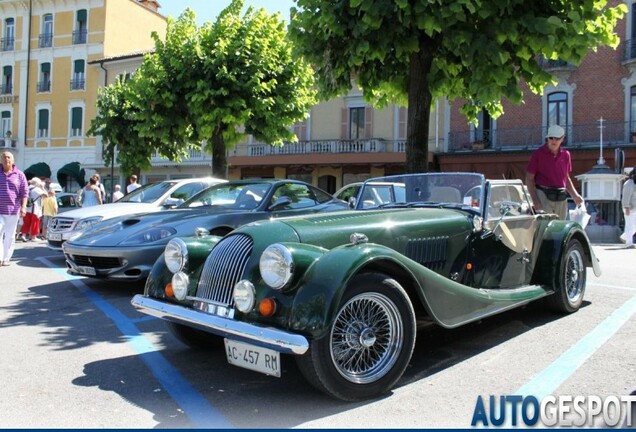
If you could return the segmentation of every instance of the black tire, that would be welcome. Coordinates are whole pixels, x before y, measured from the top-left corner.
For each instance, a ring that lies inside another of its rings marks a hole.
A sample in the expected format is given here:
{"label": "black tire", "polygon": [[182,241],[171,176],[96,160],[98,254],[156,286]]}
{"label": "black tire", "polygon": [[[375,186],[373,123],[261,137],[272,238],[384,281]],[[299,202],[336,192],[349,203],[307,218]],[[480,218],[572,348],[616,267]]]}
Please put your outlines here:
{"label": "black tire", "polygon": [[180,324],[167,321],[167,324],[170,331],[179,341],[192,348],[199,349],[205,349],[218,348],[223,345],[223,338],[219,336]]}
{"label": "black tire", "polygon": [[586,277],[585,254],[581,243],[577,240],[572,239],[568,244],[565,251],[562,256],[557,271],[554,289],[555,293],[549,296],[546,300],[550,308],[558,312],[565,313],[572,313],[577,311],[582,304],[586,285]]}
{"label": "black tire", "polygon": [[333,397],[347,401],[357,401],[376,397],[390,390],[402,375],[409,363],[415,343],[416,325],[414,309],[407,294],[398,282],[384,274],[376,273],[364,273],[354,277],[347,288],[327,335],[320,339],[311,342],[309,352],[296,358],[300,370],[307,380],[319,390]]}

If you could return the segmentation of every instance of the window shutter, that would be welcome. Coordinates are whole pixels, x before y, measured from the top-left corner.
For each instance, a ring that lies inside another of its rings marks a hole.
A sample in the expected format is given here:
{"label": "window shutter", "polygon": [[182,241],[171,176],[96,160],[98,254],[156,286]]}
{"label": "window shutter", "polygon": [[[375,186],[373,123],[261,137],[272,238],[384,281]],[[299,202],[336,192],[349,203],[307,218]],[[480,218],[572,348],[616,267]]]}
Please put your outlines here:
{"label": "window shutter", "polygon": [[350,138],[349,133],[349,110],[346,108],[342,108],[341,111],[341,139],[348,139]]}
{"label": "window shutter", "polygon": [[49,111],[46,109],[40,109],[38,112],[38,129],[42,130],[44,129],[48,129],[49,121]]}
{"label": "window shutter", "polygon": [[41,72],[44,73],[50,73],[51,66],[50,63],[42,63],[41,66]]}
{"label": "window shutter", "polygon": [[406,138],[407,126],[407,108],[403,107],[400,107],[398,111],[398,139],[404,139]]}
{"label": "window shutter", "polygon": [[74,129],[81,129],[82,127],[82,108],[78,107],[72,108],[71,128]]}
{"label": "window shutter", "polygon": [[83,73],[84,73],[84,60],[75,60],[74,63],[74,72],[78,74]]}
{"label": "window shutter", "polygon": [[84,9],[77,11],[77,21],[81,22],[85,22],[87,19],[87,11]]}
{"label": "window shutter", "polygon": [[365,138],[372,138],[373,136],[373,108],[371,107],[365,107],[365,119],[364,132]]}

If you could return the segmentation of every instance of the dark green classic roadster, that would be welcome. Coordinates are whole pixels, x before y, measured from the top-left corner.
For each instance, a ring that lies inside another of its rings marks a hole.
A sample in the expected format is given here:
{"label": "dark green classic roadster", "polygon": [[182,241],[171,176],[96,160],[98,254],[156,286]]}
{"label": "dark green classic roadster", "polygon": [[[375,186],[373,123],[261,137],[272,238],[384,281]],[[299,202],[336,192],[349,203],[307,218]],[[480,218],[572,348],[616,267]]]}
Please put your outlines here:
{"label": "dark green classic roadster", "polygon": [[[541,299],[553,309],[567,314],[578,310],[584,298],[587,266],[600,276],[599,264],[584,230],[575,222],[558,220],[554,214],[535,214],[522,181],[488,180],[478,173],[435,173],[375,178],[366,182],[357,196],[364,197],[366,209],[257,222],[239,228],[224,237],[213,236],[199,228],[193,237],[173,239],[155,264],[142,295],[136,295],[131,302],[140,311],[167,320],[174,335],[191,346],[224,346],[227,360],[232,364],[278,377],[281,373],[280,353],[293,354],[303,374],[312,385],[335,398],[350,400],[370,399],[390,390],[402,375],[411,358],[416,338],[416,325],[430,322],[450,329]],[[366,187],[377,189],[365,195]]]}

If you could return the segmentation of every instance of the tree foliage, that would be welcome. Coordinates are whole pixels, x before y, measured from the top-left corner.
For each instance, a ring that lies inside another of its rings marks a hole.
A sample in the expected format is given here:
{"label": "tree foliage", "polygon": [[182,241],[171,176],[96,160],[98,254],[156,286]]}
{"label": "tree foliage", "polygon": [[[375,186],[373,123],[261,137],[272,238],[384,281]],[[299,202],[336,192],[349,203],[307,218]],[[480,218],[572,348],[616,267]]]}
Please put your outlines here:
{"label": "tree foliage", "polygon": [[445,96],[449,99],[462,98],[466,101],[461,110],[469,120],[474,121],[484,107],[495,118],[503,113],[501,101],[504,97],[518,104],[524,99],[519,82],[525,81],[533,92],[540,93],[554,78],[538,64],[541,57],[579,64],[587,53],[602,45],[617,47],[619,40],[613,29],[626,11],[626,6],[608,7],[606,0],[348,0],[334,2],[330,0],[295,0],[299,9],[293,8],[290,34],[302,53],[315,68],[321,98],[328,98],[344,94],[351,88],[353,78],[363,90],[366,100],[381,108],[391,101],[408,107],[406,172],[419,172],[427,170],[429,116],[433,97]]}
{"label": "tree foliage", "polygon": [[316,100],[312,70],[302,59],[292,55],[292,45],[287,36],[285,25],[279,14],[270,15],[263,9],[248,8],[244,15],[240,15],[244,0],[235,0],[219,16],[216,22],[197,27],[194,12],[188,9],[175,21],[169,18],[165,43],[154,33],[155,51],[147,56],[131,82],[130,96],[133,109],[134,128],[140,139],[156,145],[160,154],[174,160],[183,158],[188,148],[205,143],[205,149],[213,154],[213,175],[224,176],[226,172],[226,149],[238,143],[248,134],[275,145],[295,138],[289,127],[304,118]]}

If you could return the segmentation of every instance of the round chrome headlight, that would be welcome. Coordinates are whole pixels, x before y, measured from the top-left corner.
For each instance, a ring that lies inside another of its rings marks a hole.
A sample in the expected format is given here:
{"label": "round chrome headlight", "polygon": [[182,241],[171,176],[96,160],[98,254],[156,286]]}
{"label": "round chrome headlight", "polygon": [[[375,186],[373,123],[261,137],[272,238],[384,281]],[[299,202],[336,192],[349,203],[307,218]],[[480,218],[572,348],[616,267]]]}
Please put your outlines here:
{"label": "round chrome headlight", "polygon": [[164,250],[164,257],[167,268],[173,273],[176,273],[183,270],[187,263],[188,257],[188,251],[185,242],[179,238],[176,238],[169,241]]}
{"label": "round chrome headlight", "polygon": [[255,289],[253,285],[250,281],[246,280],[242,280],[235,284],[233,292],[233,297],[236,308],[240,311],[244,313],[251,311],[254,306],[255,302]]}
{"label": "round chrome headlight", "polygon": [[179,300],[183,300],[186,298],[189,281],[189,277],[185,273],[181,272],[178,272],[173,275],[172,280],[172,287],[175,298]]}
{"label": "round chrome headlight", "polygon": [[259,266],[261,275],[265,283],[272,288],[278,290],[283,288],[290,280],[293,274],[294,268],[294,264],[292,255],[288,248],[280,244],[274,244],[266,248],[260,257]]}

